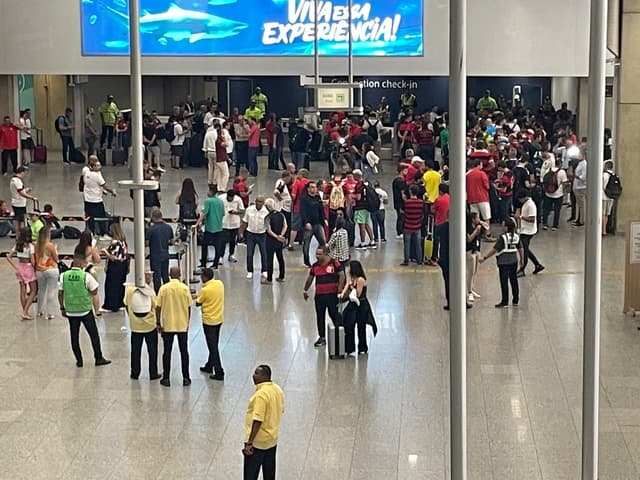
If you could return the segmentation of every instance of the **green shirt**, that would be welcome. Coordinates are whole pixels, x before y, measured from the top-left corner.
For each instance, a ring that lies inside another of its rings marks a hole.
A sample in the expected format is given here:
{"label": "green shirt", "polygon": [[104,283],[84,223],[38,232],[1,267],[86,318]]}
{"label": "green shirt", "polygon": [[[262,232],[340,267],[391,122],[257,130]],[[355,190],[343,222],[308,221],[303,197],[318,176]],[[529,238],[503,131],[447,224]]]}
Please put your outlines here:
{"label": "green shirt", "polygon": [[119,110],[116,104],[113,102],[110,103],[104,102],[99,108],[103,124],[107,126],[114,126],[117,120],[119,114]]}
{"label": "green shirt", "polygon": [[68,314],[75,314],[88,312],[92,311],[93,306],[92,297],[86,285],[86,272],[78,268],[73,268],[62,274],[62,283],[64,307]]}
{"label": "green shirt", "polygon": [[265,94],[262,93],[258,94],[254,94],[250,97],[250,101],[255,102],[256,106],[256,108],[260,109],[263,113],[263,115],[266,111],[268,101],[268,97]]}
{"label": "green shirt", "polygon": [[265,112],[256,106],[255,108],[248,107],[245,111],[245,115],[244,113],[245,118],[249,119],[253,119],[257,122],[259,122],[264,116]]}
{"label": "green shirt", "polygon": [[210,197],[205,200],[202,210],[205,215],[204,228],[205,226],[205,232],[213,233],[217,233],[223,230],[222,222],[224,214],[224,203],[219,197]]}
{"label": "green shirt", "polygon": [[481,97],[478,101],[476,107],[478,111],[483,110],[488,110],[493,111],[497,110],[498,106],[496,101],[494,98],[490,97]]}
{"label": "green shirt", "polygon": [[440,135],[440,148],[444,148],[448,146],[449,138],[449,132],[447,128],[441,130]]}
{"label": "green shirt", "polygon": [[38,237],[40,232],[44,226],[44,222],[40,219],[37,219],[36,221],[32,223],[31,228],[31,232],[32,242],[37,242]]}

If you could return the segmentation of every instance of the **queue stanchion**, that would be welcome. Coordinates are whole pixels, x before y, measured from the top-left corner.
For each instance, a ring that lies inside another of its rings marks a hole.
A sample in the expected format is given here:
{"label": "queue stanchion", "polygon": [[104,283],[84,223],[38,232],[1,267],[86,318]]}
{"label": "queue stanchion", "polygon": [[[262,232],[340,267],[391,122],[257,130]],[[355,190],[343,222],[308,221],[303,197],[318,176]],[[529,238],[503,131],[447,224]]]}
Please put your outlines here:
{"label": "queue stanchion", "polygon": [[198,247],[197,242],[197,229],[191,229],[191,233],[189,247],[192,267],[191,272],[191,283],[196,283],[200,280],[196,277],[201,273],[201,269],[198,267],[197,258]]}

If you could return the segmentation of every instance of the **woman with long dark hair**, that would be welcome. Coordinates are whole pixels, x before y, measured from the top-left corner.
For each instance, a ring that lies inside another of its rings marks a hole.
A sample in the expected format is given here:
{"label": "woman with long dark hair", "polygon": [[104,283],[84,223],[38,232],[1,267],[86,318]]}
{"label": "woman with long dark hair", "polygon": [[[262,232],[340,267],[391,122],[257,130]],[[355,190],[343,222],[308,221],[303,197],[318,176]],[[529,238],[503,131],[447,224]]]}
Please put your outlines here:
{"label": "woman with long dark hair", "polygon": [[[94,243],[93,233],[89,230],[85,230],[81,235],[77,244],[74,250],[74,255],[84,256],[86,260],[87,265],[84,270],[95,278],[97,274],[95,266],[99,264],[101,260],[100,254]],[[99,295],[92,295],[92,299],[94,310],[96,316],[101,316]]]}
{"label": "woman with long dark hair", "polygon": [[179,205],[179,221],[182,222],[186,219],[195,220],[198,218],[197,208],[199,200],[199,198],[192,179],[187,177],[183,180],[182,185],[176,196],[176,204]]}
{"label": "woman with long dark hair", "polygon": [[372,325],[374,336],[377,334],[377,327],[370,304],[367,297],[367,279],[362,264],[356,260],[349,261],[349,275],[346,283],[341,295],[341,300],[350,302],[343,312],[344,319],[345,335],[345,348],[347,355],[355,352],[355,329],[357,325],[358,339],[358,354],[368,354],[368,349],[366,331],[366,324]]}
{"label": "woman with long dark hair", "polygon": [[[22,309],[21,320],[32,320],[29,311],[37,291],[36,275],[34,270],[35,256],[35,250],[31,240],[31,233],[29,227],[23,227],[18,232],[15,247],[8,253],[7,260],[15,272],[20,288],[20,300]],[[14,255],[19,260],[16,264],[13,259]]]}
{"label": "woman with long dark hair", "polygon": [[105,296],[102,308],[105,311],[116,312],[125,306],[123,302],[124,297],[126,277],[129,271],[129,257],[127,244],[125,235],[119,223],[113,223],[110,227],[109,234],[112,238],[110,245],[102,250],[107,258],[105,285]]}

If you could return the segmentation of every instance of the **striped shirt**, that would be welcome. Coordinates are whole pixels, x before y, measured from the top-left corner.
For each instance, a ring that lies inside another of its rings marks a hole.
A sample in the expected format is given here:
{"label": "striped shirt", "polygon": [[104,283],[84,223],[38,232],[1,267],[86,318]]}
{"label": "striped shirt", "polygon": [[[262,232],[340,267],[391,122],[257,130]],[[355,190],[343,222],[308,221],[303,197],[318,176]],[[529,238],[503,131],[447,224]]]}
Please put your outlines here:
{"label": "striped shirt", "polygon": [[339,273],[343,268],[339,262],[332,259],[326,264],[322,264],[318,262],[313,264],[310,270],[310,275],[315,277],[315,295],[324,295],[328,294],[337,295],[338,293]]}
{"label": "striped shirt", "polygon": [[404,203],[404,230],[410,232],[420,231],[422,226],[423,218],[424,202],[418,198],[407,198]]}

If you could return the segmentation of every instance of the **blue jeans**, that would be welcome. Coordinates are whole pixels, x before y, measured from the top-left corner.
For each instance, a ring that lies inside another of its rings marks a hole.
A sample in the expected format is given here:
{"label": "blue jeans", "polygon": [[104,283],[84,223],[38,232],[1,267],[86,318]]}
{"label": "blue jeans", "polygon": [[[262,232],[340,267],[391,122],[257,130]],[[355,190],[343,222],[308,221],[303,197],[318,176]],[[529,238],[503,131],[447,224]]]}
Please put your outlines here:
{"label": "blue jeans", "polygon": [[266,233],[260,234],[255,234],[248,231],[246,235],[247,241],[247,249],[246,264],[248,273],[253,273],[253,258],[256,246],[258,247],[261,258],[261,272],[267,273],[266,239]]}
{"label": "blue jeans", "polygon": [[306,156],[306,152],[292,152],[293,161],[296,166],[297,171],[298,170],[304,168],[304,161]]}
{"label": "blue jeans", "polygon": [[418,264],[423,264],[423,250],[421,242],[421,231],[412,231],[414,232],[406,231],[403,232],[404,256],[404,263],[409,263],[410,258],[412,257],[416,259]]}
{"label": "blue jeans", "polygon": [[62,152],[63,162],[69,162],[72,154],[75,149],[73,139],[71,136],[66,136],[60,135],[61,140],[62,144]]}
{"label": "blue jeans", "polygon": [[249,171],[250,175],[255,177],[258,173],[258,169],[257,158],[259,151],[259,147],[248,147],[248,153],[247,168]]}
{"label": "blue jeans", "polygon": [[372,224],[373,222],[373,228],[374,238],[377,242],[377,239],[386,240],[385,223],[385,211],[383,208],[371,213]]}
{"label": "blue jeans", "polygon": [[303,257],[305,265],[311,265],[309,254],[310,245],[312,236],[316,238],[319,246],[324,246],[326,242],[325,239],[324,228],[322,224],[311,225],[313,226],[311,230],[304,229],[303,242]]}

